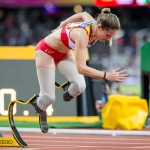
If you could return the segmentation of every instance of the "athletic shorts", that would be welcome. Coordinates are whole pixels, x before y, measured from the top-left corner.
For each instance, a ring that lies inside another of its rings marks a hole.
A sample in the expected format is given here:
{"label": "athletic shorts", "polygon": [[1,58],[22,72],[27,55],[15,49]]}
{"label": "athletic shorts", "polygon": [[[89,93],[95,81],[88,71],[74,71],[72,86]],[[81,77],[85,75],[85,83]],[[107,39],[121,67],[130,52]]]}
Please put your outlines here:
{"label": "athletic shorts", "polygon": [[68,53],[69,52],[65,53],[61,53],[56,50],[55,50],[48,45],[46,44],[45,39],[42,39],[36,46],[35,51],[38,50],[40,50],[44,52],[52,57],[53,57],[54,61],[57,62],[58,61]]}

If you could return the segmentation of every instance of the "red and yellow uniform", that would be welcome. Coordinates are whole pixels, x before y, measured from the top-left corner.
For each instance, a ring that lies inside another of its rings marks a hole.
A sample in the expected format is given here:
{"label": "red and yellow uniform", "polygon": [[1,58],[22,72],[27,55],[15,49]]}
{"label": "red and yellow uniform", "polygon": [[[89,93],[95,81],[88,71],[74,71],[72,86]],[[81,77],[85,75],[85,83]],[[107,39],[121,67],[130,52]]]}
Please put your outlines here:
{"label": "red and yellow uniform", "polygon": [[[75,28],[83,28],[87,33],[89,37],[90,38],[92,31],[91,25],[94,23],[91,21],[88,22],[80,22],[70,23],[65,26],[61,29],[61,34],[60,36],[61,40],[66,47],[70,49],[75,50],[75,43],[71,40],[70,35],[71,30]],[[53,57],[55,62],[58,61],[68,53],[69,52],[64,53],[58,52],[60,51],[54,50],[49,44],[48,46],[44,39],[42,39],[36,46],[36,50],[41,50],[47,54]],[[88,43],[87,48],[91,47],[96,41],[96,40],[92,43]]]}

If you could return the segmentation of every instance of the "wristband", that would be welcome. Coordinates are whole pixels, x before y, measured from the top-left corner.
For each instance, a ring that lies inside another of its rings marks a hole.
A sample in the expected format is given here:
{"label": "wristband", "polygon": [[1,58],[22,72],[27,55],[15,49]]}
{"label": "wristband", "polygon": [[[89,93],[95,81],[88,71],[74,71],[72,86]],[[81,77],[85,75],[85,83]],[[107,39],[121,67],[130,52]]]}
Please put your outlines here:
{"label": "wristband", "polygon": [[106,77],[106,72],[104,72],[104,76],[103,79],[107,78]]}

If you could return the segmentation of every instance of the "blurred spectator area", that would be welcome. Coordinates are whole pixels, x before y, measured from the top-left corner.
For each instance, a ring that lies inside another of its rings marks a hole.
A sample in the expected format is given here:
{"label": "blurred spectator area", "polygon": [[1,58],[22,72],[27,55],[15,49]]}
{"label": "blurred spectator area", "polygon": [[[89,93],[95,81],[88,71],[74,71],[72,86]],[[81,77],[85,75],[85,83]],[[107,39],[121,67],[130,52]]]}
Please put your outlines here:
{"label": "blurred spectator area", "polygon": [[41,39],[46,36],[51,32],[51,30],[58,26],[61,20],[67,18],[69,14],[65,10],[61,9],[56,13],[50,13],[46,12],[44,8],[27,8],[17,9],[1,8],[0,13],[0,37],[1,35],[0,45],[15,46],[34,45]]}
{"label": "blurred spectator area", "polygon": [[[75,13],[73,9],[73,7],[66,7],[62,6],[64,7],[57,7],[50,9],[52,10],[47,10],[43,7],[37,8],[30,8],[26,7],[22,8],[7,8],[1,7],[0,10],[0,45],[34,45],[41,39],[50,33],[52,29],[56,28],[59,24],[61,21],[74,14]],[[150,20],[149,13],[150,15],[150,10],[147,6],[142,8],[112,8],[112,12],[116,14],[120,18],[122,29],[126,31],[125,39],[120,39],[118,44],[122,44],[122,42],[127,45],[134,44],[134,37],[130,38],[130,34],[133,34],[135,30],[141,30],[139,29],[150,27]],[[88,7],[84,6],[82,11],[86,11],[89,12],[92,16],[97,17],[95,16],[99,13],[101,8],[91,7],[87,6]],[[119,52],[124,51],[120,47]],[[135,53],[135,50],[133,48],[132,53]]]}

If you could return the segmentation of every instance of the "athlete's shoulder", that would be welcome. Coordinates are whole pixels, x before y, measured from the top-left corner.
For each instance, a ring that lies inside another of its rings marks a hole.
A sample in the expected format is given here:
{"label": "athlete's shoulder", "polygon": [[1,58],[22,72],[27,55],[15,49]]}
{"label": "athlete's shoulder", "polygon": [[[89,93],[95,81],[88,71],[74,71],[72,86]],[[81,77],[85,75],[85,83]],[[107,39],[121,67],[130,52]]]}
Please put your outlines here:
{"label": "athlete's shoulder", "polygon": [[68,24],[68,26],[76,26],[84,28],[89,25],[91,25],[95,23],[92,21],[87,21],[85,22],[73,22]]}

